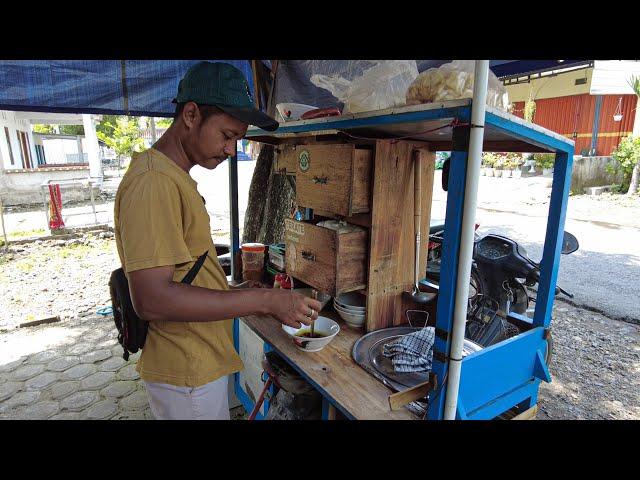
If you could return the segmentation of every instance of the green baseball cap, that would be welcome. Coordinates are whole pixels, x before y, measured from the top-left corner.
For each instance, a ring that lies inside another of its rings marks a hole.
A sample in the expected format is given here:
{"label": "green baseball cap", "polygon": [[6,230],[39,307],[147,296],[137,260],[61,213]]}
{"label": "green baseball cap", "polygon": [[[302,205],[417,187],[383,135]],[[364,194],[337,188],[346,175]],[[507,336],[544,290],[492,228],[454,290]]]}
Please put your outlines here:
{"label": "green baseball cap", "polygon": [[216,106],[226,113],[243,122],[270,131],[276,130],[279,126],[278,122],[255,107],[247,82],[242,72],[235,67],[227,63],[202,61],[191,66],[179,84],[178,93],[172,103],[182,103],[192,101],[198,104],[211,105]]}

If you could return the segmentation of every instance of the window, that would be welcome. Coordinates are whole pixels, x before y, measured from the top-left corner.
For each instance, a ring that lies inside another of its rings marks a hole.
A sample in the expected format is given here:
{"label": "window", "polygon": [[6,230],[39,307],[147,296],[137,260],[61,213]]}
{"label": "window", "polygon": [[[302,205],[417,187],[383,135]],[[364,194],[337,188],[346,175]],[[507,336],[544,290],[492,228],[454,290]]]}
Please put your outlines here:
{"label": "window", "polygon": [[31,160],[30,147],[28,137],[26,133],[22,131],[18,131],[18,135],[23,161],[23,168],[28,169],[33,168]]}
{"label": "window", "polygon": [[11,143],[9,131],[8,127],[4,127],[7,143],[9,154],[10,159],[10,163],[11,165],[15,165],[14,158],[13,156]]}

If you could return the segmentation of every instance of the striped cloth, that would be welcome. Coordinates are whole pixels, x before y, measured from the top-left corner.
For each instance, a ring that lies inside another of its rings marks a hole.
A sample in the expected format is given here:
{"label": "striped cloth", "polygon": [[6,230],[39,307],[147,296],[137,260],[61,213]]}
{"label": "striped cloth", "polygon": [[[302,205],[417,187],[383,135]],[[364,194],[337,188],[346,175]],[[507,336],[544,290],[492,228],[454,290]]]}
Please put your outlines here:
{"label": "striped cloth", "polygon": [[397,373],[420,372],[426,372],[430,371],[432,367],[433,347],[435,339],[435,327],[425,327],[420,330],[402,337],[401,339],[383,346],[383,353],[385,357],[391,358],[394,369]]}

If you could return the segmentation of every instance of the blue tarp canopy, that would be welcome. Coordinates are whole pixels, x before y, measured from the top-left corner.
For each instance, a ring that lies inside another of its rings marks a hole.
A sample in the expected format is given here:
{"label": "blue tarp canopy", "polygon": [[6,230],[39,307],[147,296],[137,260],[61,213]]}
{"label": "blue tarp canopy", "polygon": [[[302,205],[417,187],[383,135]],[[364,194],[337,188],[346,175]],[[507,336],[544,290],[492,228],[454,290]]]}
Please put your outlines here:
{"label": "blue tarp canopy", "polygon": [[[116,114],[155,116],[173,116],[174,106],[171,102],[176,93],[179,81],[189,67],[199,60],[0,60],[0,110],[73,113]],[[579,60],[566,60],[561,63],[557,60],[493,60],[490,64],[491,70],[499,78],[548,69],[561,68],[587,62]],[[254,92],[253,78],[250,60],[211,60],[230,63],[237,67],[245,74],[252,92]],[[449,62],[449,60],[417,60],[418,70],[422,71]],[[299,84],[300,80],[283,73],[283,88],[288,89],[292,81]],[[322,95],[332,97],[324,89]],[[286,93],[280,89],[278,96]],[[269,67],[270,61],[262,61]],[[295,67],[289,70],[295,74]]]}
{"label": "blue tarp canopy", "polygon": [[[175,97],[179,81],[190,66],[200,60],[1,60],[0,65],[0,110],[70,113],[120,114],[154,116],[172,116],[176,106],[170,102]],[[233,64],[244,73],[253,94],[253,80],[250,62],[246,60],[212,60]]]}

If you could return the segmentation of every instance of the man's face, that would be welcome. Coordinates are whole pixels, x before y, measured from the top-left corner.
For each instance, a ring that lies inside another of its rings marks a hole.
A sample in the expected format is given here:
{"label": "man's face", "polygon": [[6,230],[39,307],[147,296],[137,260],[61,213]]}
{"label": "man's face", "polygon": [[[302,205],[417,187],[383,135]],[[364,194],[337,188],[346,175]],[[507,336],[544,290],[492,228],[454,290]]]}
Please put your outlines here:
{"label": "man's face", "polygon": [[215,114],[211,116],[203,122],[202,117],[198,112],[193,119],[192,125],[187,136],[188,142],[184,146],[186,152],[193,163],[210,170],[215,168],[229,157],[235,155],[237,141],[243,138],[248,128],[247,124],[225,113]]}

